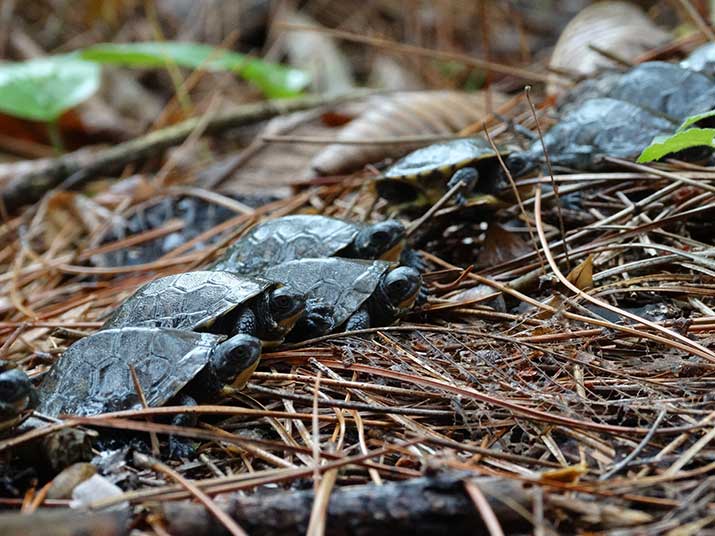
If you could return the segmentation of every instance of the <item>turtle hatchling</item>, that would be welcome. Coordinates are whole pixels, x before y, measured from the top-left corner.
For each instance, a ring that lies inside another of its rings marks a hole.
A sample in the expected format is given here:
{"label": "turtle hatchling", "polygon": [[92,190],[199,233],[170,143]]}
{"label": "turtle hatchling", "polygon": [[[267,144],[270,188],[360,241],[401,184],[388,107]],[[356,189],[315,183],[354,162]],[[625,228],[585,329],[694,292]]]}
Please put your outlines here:
{"label": "turtle hatchling", "polygon": [[241,388],[258,364],[262,343],[256,338],[242,333],[227,339],[223,336],[204,333],[153,327],[124,327],[101,330],[78,341],[68,348],[53,365],[38,389],[40,398],[39,412],[54,416],[62,414],[86,416],[107,412],[142,408],[131,374],[130,366],[134,367],[139,384],[149,406],[161,406],[180,393],[201,399],[217,398],[226,384]]}
{"label": "turtle hatchling", "polygon": [[305,339],[319,336],[331,331],[360,329],[391,324],[413,307],[422,286],[422,279],[418,271],[413,268],[404,266],[398,267],[391,263],[379,260],[371,261],[338,258],[334,257],[322,259],[301,259],[268,268],[264,273],[264,277],[281,282],[306,296],[309,310],[312,303],[322,303],[330,306],[331,317],[327,319],[308,314],[297,324],[294,333],[296,337]]}
{"label": "turtle hatchling", "polygon": [[260,223],[228,248],[226,252],[210,269],[250,275],[259,273],[270,266],[301,258],[316,258],[337,256],[345,258],[399,260],[405,244],[405,227],[395,219],[371,224],[366,224],[318,215],[291,215]]}
{"label": "turtle hatchling", "polygon": [[[579,107],[565,114],[561,121],[549,130],[543,137],[552,164],[580,170],[595,170],[605,167],[599,160],[604,155],[626,159],[635,159],[655,136],[673,133],[676,127],[672,122],[660,116],[655,115],[640,107],[627,102],[608,98],[599,98],[586,101]],[[527,151],[514,152],[507,159],[507,165],[514,176],[522,175],[540,166],[544,161],[544,154],[541,141],[536,140]]]}
{"label": "turtle hatchling", "polygon": [[652,113],[662,115],[674,122],[679,123],[689,116],[708,111],[715,107],[715,81],[706,75],[673,63],[654,61],[639,64],[623,74],[609,72],[595,79],[585,81],[575,87],[564,100],[560,107],[562,111],[581,107],[586,100],[593,98],[607,98],[625,101],[648,110]]}
{"label": "turtle hatchling", "polygon": [[222,271],[194,271],[159,278],[144,285],[118,307],[101,329],[108,329],[129,326],[158,327],[200,331],[229,335],[244,333],[258,337],[266,347],[279,344],[304,312],[305,301],[303,296],[291,289],[263,278],[242,276]]}
{"label": "turtle hatchling", "polygon": [[12,429],[30,415],[37,404],[38,398],[33,384],[24,372],[8,361],[0,360],[0,436]]}
{"label": "turtle hatchling", "polygon": [[[462,191],[466,193],[457,201],[463,202],[464,198],[476,193],[487,194],[492,193],[502,180],[502,172],[495,151],[486,139],[476,138],[458,139],[427,146],[410,153],[391,166],[375,182],[378,194],[392,204],[398,211],[405,212],[423,211],[436,202],[451,188],[462,181],[466,184]],[[500,155],[508,152],[499,149]]]}

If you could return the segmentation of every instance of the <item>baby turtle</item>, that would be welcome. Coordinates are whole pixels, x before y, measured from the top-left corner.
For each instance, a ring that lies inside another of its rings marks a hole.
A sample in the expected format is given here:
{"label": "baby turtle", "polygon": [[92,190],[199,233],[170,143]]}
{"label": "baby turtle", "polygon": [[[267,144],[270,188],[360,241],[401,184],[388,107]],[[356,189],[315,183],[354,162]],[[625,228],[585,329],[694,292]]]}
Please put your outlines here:
{"label": "baby turtle", "polygon": [[198,394],[202,399],[218,398],[224,385],[243,386],[259,362],[262,344],[255,337],[239,334],[229,338],[212,334],[153,327],[124,327],[99,331],[76,342],[66,350],[54,364],[39,387],[40,403],[37,411],[54,416],[64,414],[85,416],[120,410],[138,409],[142,407],[129,369],[133,366],[148,406],[161,406],[180,393],[190,395]]}
{"label": "baby turtle", "polygon": [[0,360],[0,436],[22,422],[30,415],[37,404],[38,400],[34,386],[25,373],[8,361]]}
{"label": "baby turtle", "polygon": [[[675,125],[666,119],[628,102],[612,99],[592,99],[565,115],[562,120],[547,132],[543,138],[552,164],[580,170],[592,170],[604,167],[598,160],[604,155],[626,159],[635,159],[655,136],[669,134],[674,131]],[[544,163],[544,157],[541,142],[536,140],[528,150],[512,153],[507,160],[507,165],[514,176],[522,175]]]}
{"label": "baby turtle", "polygon": [[715,81],[706,75],[673,63],[654,61],[640,64],[624,73],[607,72],[595,79],[583,82],[573,89],[559,108],[564,112],[582,106],[586,100],[594,98],[608,98],[625,101],[648,110],[653,113],[662,115],[674,122],[679,123],[689,116],[708,111],[715,107]]}
{"label": "baby turtle", "polygon": [[292,261],[266,269],[264,277],[278,281],[304,294],[311,301],[331,305],[331,317],[322,324],[322,330],[301,321],[293,332],[299,338],[311,338],[341,329],[352,330],[391,324],[413,306],[422,286],[422,279],[418,271],[410,267],[399,267],[384,261],[367,261],[332,257],[324,259],[304,259]]}
{"label": "baby turtle", "polygon": [[[423,211],[436,202],[452,187],[462,181],[467,184],[463,190],[467,196],[477,193],[474,188],[479,187],[479,194],[492,193],[503,177],[497,157],[497,154],[486,139],[476,138],[458,139],[427,146],[410,153],[391,166],[375,182],[378,195],[394,205],[397,210],[403,212]],[[464,202],[463,197],[457,201]],[[500,150],[503,155],[509,154]]]}
{"label": "baby turtle", "polygon": [[267,346],[279,344],[304,312],[305,302],[303,296],[274,282],[262,278],[241,276],[221,271],[194,271],[159,278],[144,285],[123,303],[106,322],[102,329],[118,328],[128,326],[158,327],[204,331],[227,335],[242,333],[256,336]]}
{"label": "baby turtle", "polygon": [[405,227],[395,219],[371,224],[364,224],[318,215],[290,215],[258,224],[226,250],[225,255],[209,268],[250,275],[259,273],[270,266],[301,258],[316,258],[338,256],[347,258],[399,260],[404,247],[405,237]]}
{"label": "baby turtle", "polygon": [[608,93],[607,97],[626,101],[663,115],[672,120],[679,123],[689,116],[712,110],[715,106],[715,82],[707,76],[672,63],[662,62],[647,62],[635,67],[619,78],[615,85]]}

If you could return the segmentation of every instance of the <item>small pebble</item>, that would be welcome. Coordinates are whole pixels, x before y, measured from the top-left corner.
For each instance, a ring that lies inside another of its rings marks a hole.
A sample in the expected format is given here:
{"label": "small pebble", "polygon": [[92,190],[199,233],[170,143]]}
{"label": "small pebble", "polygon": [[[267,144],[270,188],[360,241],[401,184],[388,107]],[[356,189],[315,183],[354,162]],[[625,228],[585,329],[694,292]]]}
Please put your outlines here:
{"label": "small pebble", "polygon": [[[104,477],[96,474],[74,488],[72,495],[72,501],[69,507],[76,508],[83,508],[98,501],[118,496],[123,494],[123,490]],[[107,509],[111,510],[116,510],[128,508],[129,504],[127,501],[113,505]]]}

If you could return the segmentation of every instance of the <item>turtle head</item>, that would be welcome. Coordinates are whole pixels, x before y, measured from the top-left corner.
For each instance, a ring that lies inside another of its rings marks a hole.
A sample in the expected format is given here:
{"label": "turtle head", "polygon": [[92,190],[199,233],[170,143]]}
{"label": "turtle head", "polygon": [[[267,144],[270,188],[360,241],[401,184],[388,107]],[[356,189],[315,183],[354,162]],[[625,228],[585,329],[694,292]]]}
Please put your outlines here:
{"label": "turtle head", "polygon": [[387,304],[394,310],[401,312],[408,310],[413,306],[419,294],[422,287],[422,279],[418,271],[410,267],[403,266],[390,271],[383,279],[381,285],[381,291]]}
{"label": "turtle head", "polygon": [[[22,370],[15,368],[10,368],[0,373],[0,431],[9,428],[13,426],[22,420],[22,416],[37,406],[38,400],[36,392],[30,380]],[[0,362],[0,371],[2,371],[4,362]]]}
{"label": "turtle head", "polygon": [[317,299],[309,299],[306,303],[305,314],[295,329],[300,333],[300,337],[309,338],[319,337],[330,333],[334,328],[334,310],[333,306]]}
{"label": "turtle head", "polygon": [[231,384],[240,389],[245,385],[259,363],[261,352],[261,342],[258,338],[244,334],[237,334],[217,346],[212,355],[211,360],[215,372],[222,384]]}
{"label": "turtle head", "polygon": [[305,297],[300,293],[287,286],[282,286],[272,290],[268,297],[268,313],[273,321],[278,332],[279,338],[283,338],[293,327],[303,314],[305,310],[306,304]]}
{"label": "turtle head", "polygon": [[404,246],[405,236],[406,232],[404,226],[398,220],[387,220],[364,227],[356,236],[354,240],[354,249],[357,257],[364,259],[380,259],[394,261],[398,260]]}
{"label": "turtle head", "polygon": [[533,170],[539,165],[539,159],[534,156],[531,151],[518,151],[510,154],[506,159],[506,165],[510,173],[514,177],[520,177]]}

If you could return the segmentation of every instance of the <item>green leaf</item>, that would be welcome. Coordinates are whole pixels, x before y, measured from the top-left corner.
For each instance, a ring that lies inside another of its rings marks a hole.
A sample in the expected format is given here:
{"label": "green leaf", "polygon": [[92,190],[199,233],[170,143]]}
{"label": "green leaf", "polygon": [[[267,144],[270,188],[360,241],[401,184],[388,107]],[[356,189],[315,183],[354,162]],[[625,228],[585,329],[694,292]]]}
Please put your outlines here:
{"label": "green leaf", "polygon": [[669,154],[693,147],[700,146],[706,146],[715,147],[714,141],[715,137],[715,129],[709,128],[705,129],[697,128],[692,128],[676,133],[669,137],[660,136],[655,138],[651,144],[642,152],[637,161],[639,163],[645,163],[657,160]]}
{"label": "green leaf", "polygon": [[688,129],[696,123],[703,119],[709,118],[715,116],[715,110],[710,111],[688,117],[683,123],[677,130],[677,133]]}
{"label": "green leaf", "polygon": [[82,60],[72,55],[61,55],[45,57],[17,63],[0,63],[0,111],[20,118],[48,122],[56,121],[64,112],[82,102],[96,92],[100,84],[100,67],[93,63]]}
{"label": "green leaf", "polygon": [[166,41],[168,42],[147,42],[120,44],[109,43],[96,45],[83,50],[80,54],[83,59],[109,64],[115,64],[133,67],[164,67],[171,63],[194,69],[200,68],[213,71],[220,70],[233,71],[257,86],[270,98],[288,97],[297,95],[309,84],[309,77],[305,72],[236,53],[202,44]]}

